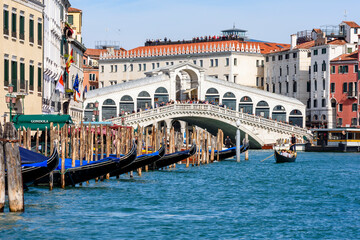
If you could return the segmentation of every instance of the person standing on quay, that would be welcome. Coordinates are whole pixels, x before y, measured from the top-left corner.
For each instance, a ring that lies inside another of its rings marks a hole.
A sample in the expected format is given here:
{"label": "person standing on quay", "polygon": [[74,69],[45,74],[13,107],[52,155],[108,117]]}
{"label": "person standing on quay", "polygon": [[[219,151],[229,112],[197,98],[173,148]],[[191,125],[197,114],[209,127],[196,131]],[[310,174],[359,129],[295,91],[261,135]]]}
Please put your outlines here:
{"label": "person standing on quay", "polygon": [[291,150],[295,152],[296,152],[296,138],[294,134],[293,133],[290,139],[291,144],[290,149]]}

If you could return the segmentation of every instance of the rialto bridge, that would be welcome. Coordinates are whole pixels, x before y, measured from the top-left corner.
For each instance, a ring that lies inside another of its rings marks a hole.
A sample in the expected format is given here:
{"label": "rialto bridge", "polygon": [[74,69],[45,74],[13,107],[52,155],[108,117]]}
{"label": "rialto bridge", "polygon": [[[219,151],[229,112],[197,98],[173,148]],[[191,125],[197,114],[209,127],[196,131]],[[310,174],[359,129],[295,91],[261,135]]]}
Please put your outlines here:
{"label": "rialto bridge", "polygon": [[[99,102],[99,120],[111,121],[115,123],[134,126],[138,125],[145,126],[154,125],[170,127],[176,124],[179,131],[185,131],[186,127],[190,125],[205,128],[212,133],[216,133],[217,129],[221,128],[225,135],[234,136],[236,128],[236,120],[240,118],[241,124],[240,129],[243,137],[244,133],[248,133],[252,147],[259,147],[265,144],[275,143],[277,138],[287,138],[293,133],[299,137],[310,134],[303,128],[305,120],[304,116],[305,106],[298,100],[280,95],[267,92],[256,88],[248,87],[204,75],[203,68],[187,62],[162,68],[147,73],[145,78],[114,85],[90,91],[85,102],[84,116],[85,120],[94,120],[93,110],[95,101]],[[169,100],[177,100],[183,102],[174,104],[166,105]],[[196,104],[197,100],[207,101],[212,104]]]}

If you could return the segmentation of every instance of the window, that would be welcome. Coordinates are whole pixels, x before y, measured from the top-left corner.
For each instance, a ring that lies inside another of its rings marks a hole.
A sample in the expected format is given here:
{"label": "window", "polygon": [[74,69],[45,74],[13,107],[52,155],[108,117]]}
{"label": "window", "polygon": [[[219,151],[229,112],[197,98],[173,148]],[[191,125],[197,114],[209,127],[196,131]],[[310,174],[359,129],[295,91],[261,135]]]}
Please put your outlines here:
{"label": "window", "polygon": [[152,69],[155,69],[155,63],[152,63]]}
{"label": "window", "polygon": [[331,74],[335,74],[336,71],[335,66],[331,66]]}
{"label": "window", "polygon": [[73,25],[73,15],[68,15],[68,23],[72,25]]}
{"label": "window", "polygon": [[114,71],[117,72],[117,65],[114,65]]}
{"label": "window", "polygon": [[213,67],[214,65],[214,60],[212,59],[210,59],[210,67]]}
{"label": "window", "polygon": [[280,81],[279,83],[279,92],[281,95],[281,89],[282,87]]}
{"label": "window", "polygon": [[354,73],[357,73],[359,71],[358,68],[358,64],[357,64],[355,65],[354,66]]}
{"label": "window", "polygon": [[234,76],[234,83],[236,83],[236,80],[237,76],[235,74]]}
{"label": "window", "polygon": [[234,58],[234,66],[237,66],[237,58]]}
{"label": "window", "polygon": [[354,28],[354,34],[358,34],[358,28]]}
{"label": "window", "polygon": [[314,90],[317,91],[317,80],[314,80]]}
{"label": "window", "polygon": [[297,58],[297,53],[293,53],[293,58]]}
{"label": "window", "polygon": [[357,105],[358,104],[354,103],[352,105],[352,111],[355,112],[357,111]]}
{"label": "window", "polygon": [[331,83],[330,88],[331,93],[334,93],[335,91],[335,83]]}
{"label": "window", "polygon": [[166,62],[166,65],[169,65],[169,62]]}
{"label": "window", "polygon": [[138,71],[141,71],[142,67],[142,64],[138,64]]}
{"label": "window", "polygon": [[310,92],[311,90],[311,82],[309,81],[307,81],[307,92]]}
{"label": "window", "polygon": [[326,107],[326,100],[324,99],[322,99],[322,107]]}
{"label": "window", "polygon": [[3,12],[3,34],[5,35],[9,35],[9,13],[7,9],[4,9]]}
{"label": "window", "polygon": [[315,64],[313,66],[313,71],[316,72],[318,71],[318,66],[316,61]]}
{"label": "window", "polygon": [[266,62],[269,62],[269,57],[267,55],[266,59]]}
{"label": "window", "polygon": [[322,71],[326,71],[326,65],[325,61],[323,61],[322,66]]}
{"label": "window", "polygon": [[266,84],[266,91],[270,92],[269,91],[269,84]]}
{"label": "window", "polygon": [[157,63],[157,68],[161,67],[160,66],[160,63]]}
{"label": "window", "polygon": [[200,60],[200,67],[203,67],[203,60]]}
{"label": "window", "polygon": [[295,81],[293,81],[293,92],[297,92],[297,82]]}
{"label": "window", "polygon": [[224,75],[227,82],[228,80],[229,82],[229,75]]}
{"label": "window", "polygon": [[42,90],[42,68],[40,67],[38,67],[38,92],[41,92]]}
{"label": "window", "polygon": [[225,66],[229,66],[229,58],[226,58],[226,62]]}
{"label": "window", "polygon": [[346,93],[347,91],[347,83],[345,83],[347,82],[343,83],[343,93]]}
{"label": "window", "polygon": [[273,84],[272,87],[272,92],[275,93],[275,84]]}
{"label": "window", "polygon": [[113,65],[111,65],[110,68],[111,69],[110,72],[113,72]]}
{"label": "window", "polygon": [[17,92],[17,62],[15,61],[11,61],[11,82],[13,85],[14,86],[13,89],[14,92]]}
{"label": "window", "polygon": [[343,66],[338,66],[338,71],[339,75],[341,73],[343,73]]}
{"label": "window", "polygon": [[38,25],[38,45],[42,45],[42,23],[39,22]]}
{"label": "window", "polygon": [[259,67],[259,60],[256,60],[256,66]]}
{"label": "window", "polygon": [[289,75],[289,66],[287,64],[286,69],[286,75]]}
{"label": "window", "polygon": [[283,56],[281,55],[279,55],[278,58],[279,61],[283,59]]}
{"label": "window", "polygon": [[294,64],[294,74],[297,74],[297,71],[296,64]]}
{"label": "window", "polygon": [[215,67],[219,66],[218,65],[218,59],[215,59]]}
{"label": "window", "polygon": [[256,77],[256,86],[259,86],[259,77]]}
{"label": "window", "polygon": [[289,82],[286,82],[286,93],[289,93]]}
{"label": "window", "polygon": [[[124,70],[122,71],[126,72],[127,70],[127,66],[128,65],[124,64]],[[154,62],[153,65],[154,67]]]}
{"label": "window", "polygon": [[357,123],[357,118],[352,118],[351,121],[351,125],[356,125]]}
{"label": "window", "polygon": [[344,74],[348,73],[348,65],[344,65],[346,66],[343,66],[343,73],[346,73]]}
{"label": "window", "polygon": [[34,89],[34,66],[32,65],[30,65],[29,72],[29,90],[33,91]]}
{"label": "window", "polygon": [[338,111],[341,112],[343,111],[343,104],[339,104],[338,107]]}
{"label": "window", "polygon": [[25,24],[24,26],[25,17],[22,15],[20,15],[20,31],[19,38],[22,40],[26,39],[25,38],[24,34],[25,32]]}
{"label": "window", "polygon": [[132,73],[133,69],[133,64],[130,64],[130,70]]}
{"label": "window", "polygon": [[341,126],[342,126],[342,121],[343,123],[342,118],[338,118],[338,125]]}
{"label": "window", "polygon": [[272,61],[275,61],[275,56],[272,56]]}
{"label": "window", "polygon": [[9,61],[8,59],[4,59],[4,86],[8,86],[9,84]]}
{"label": "window", "polygon": [[316,48],[314,51],[314,55],[318,55],[318,50]]}
{"label": "window", "polygon": [[289,54],[285,54],[285,59],[289,59]]}
{"label": "window", "polygon": [[322,54],[326,54],[326,48],[322,48]]}
{"label": "window", "polygon": [[307,55],[308,58],[312,57],[311,56],[311,52],[308,52]]}
{"label": "window", "polygon": [[195,60],[193,60],[193,62],[196,66],[197,61]]}
{"label": "window", "polygon": [[348,53],[352,53],[353,52],[352,48],[348,48],[347,51]]}
{"label": "window", "polygon": [[25,89],[25,65],[22,61],[20,64],[20,89]]}
{"label": "window", "polygon": [[143,71],[146,71],[146,64],[144,62],[143,67]]}
{"label": "window", "polygon": [[282,76],[282,68],[280,66],[279,71],[279,75]]}
{"label": "window", "polygon": [[313,102],[313,107],[316,108],[317,106],[317,102],[316,98]]}
{"label": "window", "polygon": [[324,78],[322,81],[323,86],[323,90],[327,89],[326,88],[326,82]]}
{"label": "window", "polygon": [[29,41],[32,43],[34,43],[34,21],[35,20],[31,19],[29,21]]}
{"label": "window", "polygon": [[13,12],[12,15],[12,37],[16,38],[16,22],[17,14]]}
{"label": "window", "polygon": [[104,66],[101,66],[101,72],[104,72]]}

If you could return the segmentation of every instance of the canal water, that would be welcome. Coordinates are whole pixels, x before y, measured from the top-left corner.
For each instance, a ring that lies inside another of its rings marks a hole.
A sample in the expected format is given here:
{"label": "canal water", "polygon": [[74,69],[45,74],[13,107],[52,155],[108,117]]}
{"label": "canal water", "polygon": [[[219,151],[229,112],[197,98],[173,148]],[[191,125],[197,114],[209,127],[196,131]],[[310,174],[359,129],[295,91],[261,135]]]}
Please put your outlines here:
{"label": "canal water", "polygon": [[26,212],[22,214],[0,213],[0,239],[158,239],[334,239],[360,239],[360,154],[330,153],[300,153],[296,163],[274,164],[274,157],[261,162],[265,158],[273,153],[269,151],[250,151],[250,160],[246,162],[225,161],[203,166],[186,168],[182,165],[178,165],[175,170],[169,170],[144,173],[142,177],[131,179],[125,175],[119,180],[113,179],[98,183],[92,182],[88,185],[64,190],[58,189],[50,192],[45,188],[31,188],[25,195]]}

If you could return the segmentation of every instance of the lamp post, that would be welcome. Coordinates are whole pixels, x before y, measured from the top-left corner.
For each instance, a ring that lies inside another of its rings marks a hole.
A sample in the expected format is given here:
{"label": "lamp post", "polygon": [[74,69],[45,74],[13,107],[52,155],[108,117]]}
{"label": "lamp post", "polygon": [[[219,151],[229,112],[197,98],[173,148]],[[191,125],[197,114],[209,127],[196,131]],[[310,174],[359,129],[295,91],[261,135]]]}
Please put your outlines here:
{"label": "lamp post", "polygon": [[16,96],[17,95],[13,94],[13,87],[15,87],[11,84],[9,84],[8,87],[8,92],[5,96],[5,98],[7,105],[10,110],[10,122],[12,122],[12,108],[15,106],[16,102]]}
{"label": "lamp post", "polygon": [[99,103],[97,100],[94,104],[94,107],[93,114],[95,117],[95,121],[98,121],[99,112],[98,107],[99,107]]}
{"label": "lamp post", "polygon": [[240,127],[241,123],[239,119],[236,122],[237,129],[236,134],[236,158],[237,162],[240,162]]}

